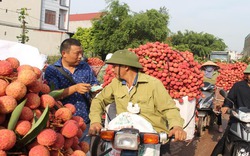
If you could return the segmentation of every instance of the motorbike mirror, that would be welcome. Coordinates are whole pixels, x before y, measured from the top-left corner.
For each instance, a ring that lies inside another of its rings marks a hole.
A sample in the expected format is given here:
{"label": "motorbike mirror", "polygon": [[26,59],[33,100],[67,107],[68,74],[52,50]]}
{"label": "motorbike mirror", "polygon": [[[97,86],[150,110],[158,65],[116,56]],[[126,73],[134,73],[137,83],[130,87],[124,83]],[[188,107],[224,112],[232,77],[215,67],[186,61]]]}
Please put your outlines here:
{"label": "motorbike mirror", "polygon": [[222,89],[219,91],[220,95],[221,95],[226,99],[232,103],[234,106],[234,102],[230,99],[227,97],[227,94],[225,90]]}
{"label": "motorbike mirror", "polygon": [[222,88],[219,92],[221,96],[222,94],[222,97],[226,98],[227,96],[226,90],[225,92]]}

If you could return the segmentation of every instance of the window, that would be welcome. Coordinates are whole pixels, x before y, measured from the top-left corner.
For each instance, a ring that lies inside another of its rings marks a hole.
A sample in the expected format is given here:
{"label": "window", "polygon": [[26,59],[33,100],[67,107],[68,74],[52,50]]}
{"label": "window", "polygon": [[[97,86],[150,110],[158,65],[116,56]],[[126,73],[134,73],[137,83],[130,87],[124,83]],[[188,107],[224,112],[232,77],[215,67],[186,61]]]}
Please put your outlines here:
{"label": "window", "polygon": [[55,25],[56,23],[56,12],[54,11],[49,10],[45,10],[45,23],[48,24]]}

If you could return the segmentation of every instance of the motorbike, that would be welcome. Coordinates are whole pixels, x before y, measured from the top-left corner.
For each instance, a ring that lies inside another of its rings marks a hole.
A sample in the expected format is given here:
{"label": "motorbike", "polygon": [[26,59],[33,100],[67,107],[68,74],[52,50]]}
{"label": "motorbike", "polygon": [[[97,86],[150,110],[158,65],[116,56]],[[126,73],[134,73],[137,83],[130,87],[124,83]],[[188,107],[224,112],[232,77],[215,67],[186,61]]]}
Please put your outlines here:
{"label": "motorbike", "polygon": [[212,84],[208,82],[204,82],[204,86],[202,87],[201,88],[202,93],[204,96],[204,98],[201,97],[198,101],[197,108],[197,112],[198,121],[196,126],[197,128],[197,133],[196,133],[198,137],[202,136],[204,133],[206,127],[212,124],[213,121],[215,117],[215,113],[221,113],[219,112],[214,112],[213,107],[213,103],[215,92],[215,86]]}
{"label": "motorbike", "polygon": [[100,138],[105,142],[111,142],[113,146],[114,147],[110,147],[100,155],[104,155],[108,153],[112,150],[112,148],[116,149],[120,149],[120,155],[123,156],[138,156],[144,144],[155,144],[155,145],[159,144],[163,144],[167,142],[168,137],[166,133],[149,133],[141,132],[137,129],[131,128],[123,128],[117,131],[109,130],[102,130],[100,133]]}
{"label": "motorbike", "polygon": [[[136,114],[134,114],[127,112],[125,112],[120,114],[112,120],[110,122],[108,127],[103,128],[100,132],[100,134],[96,136],[92,144],[91,151],[92,156],[116,155],[125,156],[137,156],[145,154],[150,155],[159,155],[160,151],[160,145],[166,143],[170,139],[174,139],[168,137],[167,133],[164,132],[158,133],[154,131],[152,125],[146,120],[142,117]],[[123,122],[117,126],[117,122]],[[132,120],[134,120],[130,123],[137,123],[133,124],[128,123]]]}
{"label": "motorbike", "polygon": [[[249,156],[250,154],[250,108],[245,107],[241,107],[237,109],[234,108],[229,110],[227,113],[229,113],[231,122],[228,126],[229,130],[228,130],[225,142],[224,151],[224,155],[241,156]],[[234,104],[228,97],[227,99],[227,94],[224,90],[220,90],[220,94],[225,98]]]}

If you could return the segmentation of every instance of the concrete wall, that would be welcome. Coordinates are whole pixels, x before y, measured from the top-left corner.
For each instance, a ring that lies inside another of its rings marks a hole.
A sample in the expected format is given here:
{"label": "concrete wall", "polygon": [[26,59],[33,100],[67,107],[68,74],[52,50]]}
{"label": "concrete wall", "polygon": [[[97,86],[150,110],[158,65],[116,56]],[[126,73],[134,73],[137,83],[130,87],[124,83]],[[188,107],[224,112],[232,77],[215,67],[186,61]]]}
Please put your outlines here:
{"label": "concrete wall", "polygon": [[75,33],[76,32],[78,27],[87,28],[93,27],[92,26],[92,25],[91,21],[69,21],[69,32]]}
{"label": "concrete wall", "polygon": [[30,27],[38,29],[40,28],[40,24],[41,10],[42,0],[35,0],[37,1],[29,0],[2,0],[4,1],[0,2],[0,24],[10,25],[18,27],[22,24],[18,21],[18,19],[19,13],[21,8],[26,8],[28,9],[27,12],[29,15],[29,17],[25,19],[29,26]]}
{"label": "concrete wall", "polygon": [[[59,47],[61,43],[64,39],[69,38],[69,36],[67,33],[61,32],[46,31],[40,30],[29,30],[28,35],[29,37],[29,41],[24,44],[27,44],[36,47],[39,49],[40,53],[47,55],[59,55]],[[21,34],[21,30],[20,28],[16,28],[3,26],[0,25],[0,39],[18,42],[17,38],[15,37]]]}
{"label": "concrete wall", "polygon": [[[69,38],[68,32],[68,19],[70,4],[70,0],[64,0],[66,5],[67,6],[60,6],[60,0],[18,0],[3,0],[0,4],[0,39],[5,40],[18,42],[17,36],[18,36],[22,33],[22,29],[20,27],[21,23],[18,19],[19,14],[17,9],[25,8],[29,9],[27,11],[28,15],[25,19],[28,32],[26,36],[29,36],[29,41],[25,43],[38,48],[41,53],[47,55],[59,55],[59,47],[61,43],[64,39]],[[49,25],[44,23],[45,15],[45,9],[56,11],[57,15],[56,16],[56,25]],[[65,14],[65,23],[63,23],[64,28],[63,30],[59,29],[59,14]]]}

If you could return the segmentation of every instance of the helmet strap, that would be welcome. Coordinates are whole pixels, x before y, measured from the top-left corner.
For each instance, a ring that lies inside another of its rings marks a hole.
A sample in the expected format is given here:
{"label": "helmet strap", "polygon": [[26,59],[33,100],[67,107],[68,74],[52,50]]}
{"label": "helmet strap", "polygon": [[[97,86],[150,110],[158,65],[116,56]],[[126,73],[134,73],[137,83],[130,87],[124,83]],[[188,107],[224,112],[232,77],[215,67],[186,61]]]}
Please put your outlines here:
{"label": "helmet strap", "polygon": [[122,80],[120,76],[120,67],[121,65],[119,63],[118,68],[118,79],[121,80]]}

